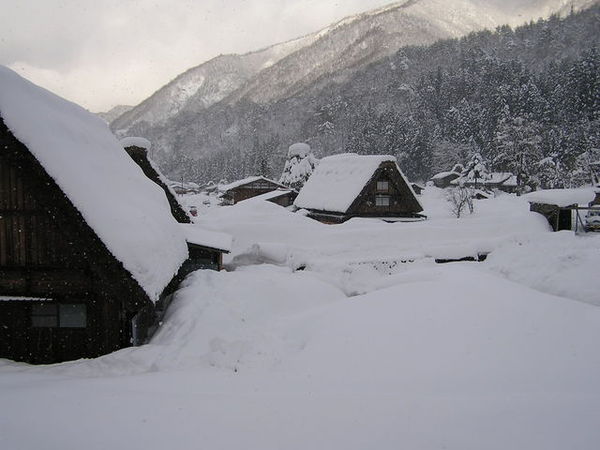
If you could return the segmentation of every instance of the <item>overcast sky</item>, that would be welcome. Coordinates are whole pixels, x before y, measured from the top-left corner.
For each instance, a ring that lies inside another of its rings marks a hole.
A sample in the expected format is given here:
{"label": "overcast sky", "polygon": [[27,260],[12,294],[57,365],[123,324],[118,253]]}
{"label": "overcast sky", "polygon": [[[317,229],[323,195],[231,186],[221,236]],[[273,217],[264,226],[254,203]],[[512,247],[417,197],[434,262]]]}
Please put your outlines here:
{"label": "overcast sky", "polygon": [[315,31],[346,16],[388,4],[390,0],[0,0],[0,64],[6,65],[32,81],[93,111],[105,111],[117,104],[137,104],[180,73],[219,54],[248,52]]}

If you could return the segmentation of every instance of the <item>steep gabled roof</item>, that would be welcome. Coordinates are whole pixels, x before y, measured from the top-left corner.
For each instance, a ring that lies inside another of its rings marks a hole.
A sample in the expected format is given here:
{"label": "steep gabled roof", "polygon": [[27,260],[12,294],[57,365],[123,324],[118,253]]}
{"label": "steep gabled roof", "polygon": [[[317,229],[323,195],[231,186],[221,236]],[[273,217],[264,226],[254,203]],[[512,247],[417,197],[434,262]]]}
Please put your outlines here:
{"label": "steep gabled roof", "polygon": [[103,120],[83,109],[31,83],[5,67],[0,66],[0,115],[11,133],[25,146],[64,193],[70,202],[81,214],[86,222],[112,254],[117,259],[152,299],[156,300],[164,288],[171,280],[187,257],[187,246],[182,232],[171,214],[168,202],[161,188],[147,178],[114,137]]}
{"label": "steep gabled roof", "polygon": [[323,158],[300,192],[294,203],[296,207],[308,209],[341,213],[346,213],[355,200],[361,193],[382,163],[389,162],[395,164],[404,181],[418,203],[413,190],[397,165],[395,157],[387,155],[373,155],[341,154]]}

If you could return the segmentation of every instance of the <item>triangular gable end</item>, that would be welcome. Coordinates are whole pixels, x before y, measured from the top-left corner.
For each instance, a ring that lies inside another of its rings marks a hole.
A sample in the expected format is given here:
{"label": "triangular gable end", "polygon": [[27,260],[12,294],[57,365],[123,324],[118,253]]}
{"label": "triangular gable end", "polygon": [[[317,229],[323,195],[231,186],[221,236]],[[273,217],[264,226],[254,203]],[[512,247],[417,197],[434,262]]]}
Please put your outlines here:
{"label": "triangular gable end", "polygon": [[[362,205],[367,201],[373,201],[372,199],[368,200],[369,197],[375,197],[378,193],[377,182],[381,180],[385,180],[393,184],[390,194],[395,191],[399,193],[400,203],[397,208],[392,205],[393,212],[401,214],[414,215],[423,211],[423,208],[410,184],[395,161],[384,161],[379,165],[363,188],[360,193],[355,199],[345,213],[350,216],[357,215],[361,215]],[[380,193],[385,195],[385,191]]]}
{"label": "triangular gable end", "polygon": [[[137,280],[112,253],[93,229],[85,220],[81,213],[40,163],[24,144],[20,142],[8,128],[0,116],[0,141],[8,144],[5,150],[5,157],[7,162],[27,172],[28,176],[27,185],[35,191],[28,193],[34,201],[44,206],[44,210],[53,217],[58,227],[70,243],[76,242],[85,250],[83,254],[89,265],[101,267],[98,272],[101,280],[106,272],[116,274],[110,281],[111,284],[121,284],[128,294],[121,300],[131,308],[136,308],[152,304],[152,300]],[[114,286],[109,287],[113,290]]]}

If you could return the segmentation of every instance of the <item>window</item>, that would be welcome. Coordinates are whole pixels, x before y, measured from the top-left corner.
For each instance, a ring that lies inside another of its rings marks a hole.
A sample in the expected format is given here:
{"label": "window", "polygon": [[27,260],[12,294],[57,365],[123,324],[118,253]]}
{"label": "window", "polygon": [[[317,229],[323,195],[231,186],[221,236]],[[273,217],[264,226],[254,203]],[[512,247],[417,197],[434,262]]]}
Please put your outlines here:
{"label": "window", "polygon": [[377,191],[380,192],[388,192],[389,190],[389,182],[386,180],[379,180],[381,181],[377,181]]}
{"label": "window", "polygon": [[390,205],[390,196],[386,195],[377,195],[375,200],[376,200],[375,204],[379,207],[389,207]]}
{"label": "window", "polygon": [[49,303],[51,304],[38,303],[40,304],[32,304],[31,318],[32,326],[35,327],[57,327],[58,325],[57,304]]}
{"label": "window", "polygon": [[32,304],[31,317],[31,326],[33,327],[85,328],[87,325],[87,308],[85,304],[66,304],[46,303]]}
{"label": "window", "polygon": [[59,326],[62,328],[85,328],[87,324],[87,310],[85,304],[59,304]]}

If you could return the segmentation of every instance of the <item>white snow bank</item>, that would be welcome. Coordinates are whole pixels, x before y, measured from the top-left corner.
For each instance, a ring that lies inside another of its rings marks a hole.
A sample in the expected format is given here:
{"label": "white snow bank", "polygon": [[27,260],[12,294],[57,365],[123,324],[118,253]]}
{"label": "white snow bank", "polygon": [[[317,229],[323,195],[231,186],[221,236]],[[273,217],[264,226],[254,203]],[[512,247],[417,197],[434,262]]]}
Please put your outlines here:
{"label": "white snow bank", "polygon": [[188,224],[182,223],[180,225],[186,238],[187,242],[198,245],[228,252],[231,250],[232,240],[232,236],[228,234],[204,229],[196,224]]}
{"label": "white snow bank", "polygon": [[[529,204],[520,197],[509,195],[475,202],[475,213],[460,219],[453,218],[442,189],[427,187],[422,197],[426,214],[431,218],[425,222],[391,224],[376,220],[352,220],[340,225],[325,225],[308,218],[301,214],[294,213],[268,202],[242,203],[224,208],[210,208],[196,221],[204,227],[226,232],[234,236],[232,251],[224,260],[229,267],[266,262],[284,265],[295,269],[301,266],[307,266],[309,270],[324,271],[338,271],[337,279],[343,279],[346,273],[356,271],[356,265],[362,263],[443,258],[462,258],[492,251],[503,243],[524,236],[546,232],[549,228],[546,220],[540,215],[529,211]],[[362,292],[350,280],[344,288],[347,292]]]}
{"label": "white snow bank", "polygon": [[112,134],[103,120],[80,107],[36,86],[5,67],[0,66],[0,114],[15,137],[26,146],[63,191],[109,250],[124,266],[152,299],[156,299],[187,257],[187,249],[184,237],[170,211],[169,205],[162,189],[146,177]]}
{"label": "white snow bank", "polygon": [[[111,432],[94,433],[93,448],[197,449],[200,441],[206,448],[315,449],[484,449],[488,450],[523,449],[562,450],[566,448],[595,449],[600,438],[600,357],[597,349],[600,338],[600,308],[539,293],[467,265],[440,266],[403,279],[388,288],[348,300],[338,290],[309,276],[267,266],[231,273],[197,272],[179,293],[161,331],[149,346],[125,350],[100,359],[46,367],[0,364],[0,435],[5,448],[89,448],[90,432],[100,428]],[[71,424],[68,433],[57,432],[66,423]]]}
{"label": "white snow bank", "polygon": [[145,138],[139,137],[126,137],[119,141],[122,147],[125,148],[131,147],[133,146],[149,150],[151,147],[151,142]]}
{"label": "white snow bank", "polygon": [[301,190],[294,204],[300,208],[345,213],[356,198],[361,192],[382,162],[397,162],[393,156],[383,155],[371,155],[363,156],[355,154],[341,154],[323,158]]}
{"label": "white snow bank", "polygon": [[524,284],[534,289],[544,292],[573,299],[600,306],[600,276],[598,276],[598,267],[600,267],[600,236],[593,233],[582,236],[577,236],[573,233],[568,231],[538,235],[505,243],[492,253],[484,265],[490,270],[500,274],[513,281]]}
{"label": "white snow bank", "polygon": [[528,201],[532,203],[541,203],[555,205],[561,207],[565,207],[577,204],[578,205],[587,206],[595,197],[595,190],[592,188],[581,188],[577,189],[551,189],[532,192],[523,196]]}

